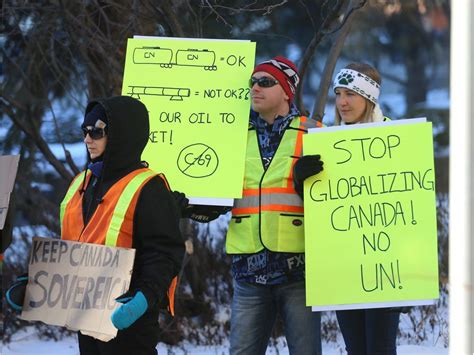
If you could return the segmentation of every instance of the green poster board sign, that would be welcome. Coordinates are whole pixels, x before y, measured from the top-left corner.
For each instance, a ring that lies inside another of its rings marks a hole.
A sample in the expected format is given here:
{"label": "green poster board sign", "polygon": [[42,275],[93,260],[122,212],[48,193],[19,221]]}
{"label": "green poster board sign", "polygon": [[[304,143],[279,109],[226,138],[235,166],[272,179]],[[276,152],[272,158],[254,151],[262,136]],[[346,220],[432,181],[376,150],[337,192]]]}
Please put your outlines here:
{"label": "green poster board sign", "polygon": [[323,172],[305,181],[305,230],[307,302],[315,310],[333,310],[431,304],[439,296],[438,283],[437,228],[432,126],[423,119],[413,119],[374,124],[323,128],[314,130],[303,138],[304,154],[320,154],[324,164]]}
{"label": "green poster board sign", "polygon": [[[255,43],[248,41],[202,40],[167,38],[136,38],[128,40],[122,94],[134,97],[142,101],[148,108],[150,119],[150,136],[142,158],[148,162],[153,170],[164,173],[169,181],[172,189],[185,192],[188,197],[214,200],[240,198],[242,191],[247,134],[250,105],[250,90],[248,82],[254,66],[255,56]],[[130,129],[133,129],[133,117],[131,117]]]}

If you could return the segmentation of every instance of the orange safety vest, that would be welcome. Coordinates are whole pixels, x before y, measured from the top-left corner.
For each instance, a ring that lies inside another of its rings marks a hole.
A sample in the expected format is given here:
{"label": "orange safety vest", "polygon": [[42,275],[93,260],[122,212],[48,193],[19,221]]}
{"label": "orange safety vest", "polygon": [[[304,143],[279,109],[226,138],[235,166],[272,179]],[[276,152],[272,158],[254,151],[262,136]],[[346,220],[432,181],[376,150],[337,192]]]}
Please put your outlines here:
{"label": "orange safety vest", "polygon": [[259,252],[264,248],[277,252],[289,252],[300,253],[304,251],[303,202],[295,190],[293,184],[293,167],[298,158],[302,156],[302,138],[309,128],[323,126],[320,122],[302,116],[294,118],[284,133],[278,148],[268,168],[264,170],[260,153],[257,134],[255,130],[250,130],[248,138],[244,182],[243,197],[235,200],[232,216],[226,239],[226,251],[230,254],[247,254]]}
{"label": "orange safety vest", "polygon": [[[169,186],[163,174],[158,174],[147,168],[143,168],[133,171],[120,179],[108,190],[87,224],[84,226],[82,207],[83,195],[81,191],[81,185],[84,178],[84,172],[77,175],[71,184],[61,205],[60,213],[61,237],[64,240],[79,241],[87,243],[106,245],[115,247],[132,248],[133,240],[133,223],[136,206],[142,188],[150,179],[157,175],[162,178],[169,191]],[[177,276],[172,281],[168,290],[169,308],[170,313],[174,316],[174,295],[177,283]],[[92,173],[88,172],[86,176],[86,185],[90,179]]]}

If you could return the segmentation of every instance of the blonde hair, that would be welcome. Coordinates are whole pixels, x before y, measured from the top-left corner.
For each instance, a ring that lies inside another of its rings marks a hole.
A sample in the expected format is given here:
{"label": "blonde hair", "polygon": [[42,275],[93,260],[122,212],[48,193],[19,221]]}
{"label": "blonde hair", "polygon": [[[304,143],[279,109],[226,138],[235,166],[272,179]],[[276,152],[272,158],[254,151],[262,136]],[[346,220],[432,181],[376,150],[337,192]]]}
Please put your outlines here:
{"label": "blonde hair", "polygon": [[[347,65],[346,64],[345,69],[351,69],[366,75],[370,77],[380,85],[382,80],[379,72],[373,67],[365,63],[351,63]],[[366,111],[365,109],[362,119],[358,122],[363,123],[374,122],[374,112],[375,104],[371,101],[365,98],[366,102]],[[337,108],[335,106],[335,125],[340,125],[342,120]]]}

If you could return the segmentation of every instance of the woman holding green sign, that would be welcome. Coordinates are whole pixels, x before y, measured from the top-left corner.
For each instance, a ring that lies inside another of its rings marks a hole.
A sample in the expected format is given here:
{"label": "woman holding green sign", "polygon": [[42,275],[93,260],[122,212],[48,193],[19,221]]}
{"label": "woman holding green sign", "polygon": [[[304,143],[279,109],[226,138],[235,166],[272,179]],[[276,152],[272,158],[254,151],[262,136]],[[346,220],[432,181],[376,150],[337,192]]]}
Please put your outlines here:
{"label": "woman holding green sign", "polygon": [[[390,118],[384,117],[377,100],[380,92],[381,77],[377,70],[369,65],[362,63],[352,63],[343,68],[336,76],[334,82],[334,90],[336,97],[335,125],[349,125],[365,123],[386,121]],[[380,308],[378,309],[365,309],[336,311],[337,318],[345,343],[348,355],[396,355],[396,341],[400,312],[400,308]],[[294,167],[294,177],[301,181],[315,174],[314,170],[315,166],[314,161],[319,155],[307,155],[300,158]]]}
{"label": "woman holding green sign", "polygon": [[[390,119],[383,116],[378,101],[380,91],[381,77],[378,71],[371,66],[363,63],[351,63],[341,70],[336,76],[334,82],[334,91],[336,95],[335,125],[345,125],[374,122],[382,122]],[[381,308],[377,309],[367,309],[336,311],[337,319],[346,345],[346,349],[349,355],[367,354],[390,355],[396,354],[396,339],[400,313],[398,309],[390,308]]]}

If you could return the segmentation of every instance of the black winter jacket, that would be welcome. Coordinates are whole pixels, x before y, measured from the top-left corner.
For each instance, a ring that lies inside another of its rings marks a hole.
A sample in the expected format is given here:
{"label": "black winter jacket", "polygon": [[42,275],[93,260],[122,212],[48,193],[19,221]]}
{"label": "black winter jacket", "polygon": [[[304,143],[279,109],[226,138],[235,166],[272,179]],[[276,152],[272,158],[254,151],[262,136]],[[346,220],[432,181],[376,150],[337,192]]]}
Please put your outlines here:
{"label": "black winter jacket", "polygon": [[[158,307],[166,305],[166,293],[171,281],[179,272],[184,254],[184,243],[179,230],[179,213],[175,202],[162,179],[154,176],[142,189],[137,204],[134,217],[133,242],[132,247],[136,249],[135,262],[129,292],[132,296],[139,290],[143,292],[149,305],[149,311],[156,311]],[[145,167],[140,158],[148,139],[149,131],[148,113],[145,106],[139,101],[126,96],[120,96],[90,102],[86,110],[86,114],[97,104],[103,105],[107,115],[107,143],[103,158],[103,168],[99,178],[93,176],[87,185],[83,187],[84,194],[83,203],[83,216],[86,225],[99,204],[110,187],[121,178],[133,171]]]}

